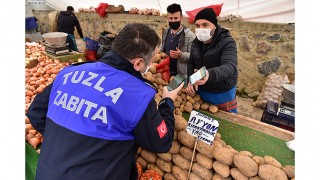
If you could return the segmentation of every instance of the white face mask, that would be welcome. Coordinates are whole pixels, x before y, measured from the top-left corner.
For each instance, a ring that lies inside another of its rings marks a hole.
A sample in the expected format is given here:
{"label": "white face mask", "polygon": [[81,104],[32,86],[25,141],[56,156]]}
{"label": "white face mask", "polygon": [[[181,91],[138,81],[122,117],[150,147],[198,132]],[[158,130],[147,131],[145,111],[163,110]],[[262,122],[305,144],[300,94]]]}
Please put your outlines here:
{"label": "white face mask", "polygon": [[147,66],[146,70],[142,73],[140,74],[145,75],[147,73],[150,67],[151,66]]}
{"label": "white face mask", "polygon": [[205,42],[207,41],[212,37],[210,33],[211,33],[211,29],[201,28],[196,28],[195,31],[195,33],[199,41]]}

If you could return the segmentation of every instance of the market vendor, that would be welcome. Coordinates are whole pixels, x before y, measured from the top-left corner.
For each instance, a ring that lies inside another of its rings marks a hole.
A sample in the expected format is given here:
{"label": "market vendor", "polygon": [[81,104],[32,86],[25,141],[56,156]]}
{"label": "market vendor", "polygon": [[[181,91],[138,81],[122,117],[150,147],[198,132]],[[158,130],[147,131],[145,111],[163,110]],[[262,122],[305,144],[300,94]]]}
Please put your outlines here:
{"label": "market vendor", "polygon": [[72,6],[68,6],[67,9],[67,11],[61,11],[58,17],[58,21],[57,23],[59,32],[63,32],[68,34],[66,42],[68,43],[69,50],[70,49],[74,51],[78,51],[75,39],[74,32],[74,30],[75,26],[79,35],[82,39],[84,38],[80,24],[77,18],[74,13],[74,9]]}
{"label": "market vendor", "polygon": [[204,101],[217,106],[220,110],[237,113],[236,87],[238,76],[237,48],[235,41],[228,30],[223,28],[218,24],[217,17],[212,8],[205,8],[199,11],[195,17],[195,30],[196,38],[193,42],[188,63],[188,78],[195,72],[204,66],[206,66],[205,77],[197,81],[193,84],[188,83],[187,92],[190,94],[198,93]]}
{"label": "market vendor", "polygon": [[27,115],[33,127],[42,134],[44,138],[41,148],[41,153],[37,164],[36,179],[56,180],[121,179],[137,179],[137,172],[135,155],[139,147],[155,153],[164,153],[169,151],[172,146],[174,135],[174,108],[173,103],[177,97],[177,93],[182,89],[183,83],[175,90],[169,91],[164,86],[161,100],[157,108],[154,98],[156,91],[154,85],[149,81],[143,78],[142,74],[147,71],[158,51],[160,39],[156,32],[145,24],[133,23],[125,26],[114,40],[111,50],[103,58],[96,62],[88,62],[69,66],[61,70],[57,75],[53,83],[46,87],[43,92],[35,97],[28,110]]}

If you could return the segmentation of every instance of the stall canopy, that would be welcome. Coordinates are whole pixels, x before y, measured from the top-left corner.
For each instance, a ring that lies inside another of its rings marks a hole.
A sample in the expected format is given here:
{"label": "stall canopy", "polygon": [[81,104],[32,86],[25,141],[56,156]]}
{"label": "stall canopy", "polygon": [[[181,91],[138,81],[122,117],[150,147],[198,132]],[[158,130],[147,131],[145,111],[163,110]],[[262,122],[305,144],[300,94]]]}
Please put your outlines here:
{"label": "stall canopy", "polygon": [[[112,0],[105,1],[95,0],[45,0],[46,4],[51,7],[55,8],[57,10],[66,10],[66,7],[70,5],[74,7],[76,11],[80,8],[88,8],[92,6],[97,7],[100,2],[111,4],[116,6],[123,5],[127,11],[134,7],[139,9],[152,8],[160,10],[160,14],[166,14],[166,7],[172,3],[176,3],[181,5],[184,15],[186,15],[185,11],[190,11],[194,9],[211,5],[224,3],[223,4],[220,16],[226,16],[230,15],[241,16],[243,21],[261,22],[280,23],[295,23],[295,0],[276,0],[274,1],[266,0],[201,0],[191,1],[193,0],[178,0],[174,1],[170,0]],[[43,0],[29,0],[30,3],[36,3],[40,4],[39,1],[45,1]]]}

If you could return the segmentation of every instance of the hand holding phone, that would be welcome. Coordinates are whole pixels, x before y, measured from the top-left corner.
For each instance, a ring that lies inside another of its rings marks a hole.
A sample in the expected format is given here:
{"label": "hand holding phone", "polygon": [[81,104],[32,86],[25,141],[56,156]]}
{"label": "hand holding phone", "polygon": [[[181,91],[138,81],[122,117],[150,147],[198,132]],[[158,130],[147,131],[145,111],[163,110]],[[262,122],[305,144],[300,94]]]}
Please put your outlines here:
{"label": "hand holding phone", "polygon": [[169,83],[167,88],[168,88],[169,91],[171,91],[175,89],[181,85],[179,84],[183,84],[181,83],[185,82],[185,80],[184,76],[183,76],[179,74],[177,74]]}
{"label": "hand holding phone", "polygon": [[176,100],[178,92],[183,88],[183,83],[181,83],[177,88],[170,91],[168,90],[168,86],[165,86],[163,87],[162,98],[167,98],[167,97],[172,99],[174,101]]}
{"label": "hand holding phone", "polygon": [[208,79],[209,75],[208,71],[207,71],[205,66],[204,66],[198,70],[196,70],[196,72],[190,76],[190,85],[201,85],[205,84]]}

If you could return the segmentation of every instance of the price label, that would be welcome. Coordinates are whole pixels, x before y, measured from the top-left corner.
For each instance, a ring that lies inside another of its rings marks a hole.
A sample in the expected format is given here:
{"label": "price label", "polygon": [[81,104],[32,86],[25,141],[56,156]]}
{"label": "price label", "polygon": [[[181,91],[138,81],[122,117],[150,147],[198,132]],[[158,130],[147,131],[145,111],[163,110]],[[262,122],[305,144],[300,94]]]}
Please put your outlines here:
{"label": "price label", "polygon": [[215,136],[217,132],[219,126],[219,122],[216,120],[210,117],[199,112],[193,110],[190,115],[190,116],[186,130],[188,134],[189,134],[196,137],[198,135],[199,140],[201,140],[210,145],[212,144]]}

